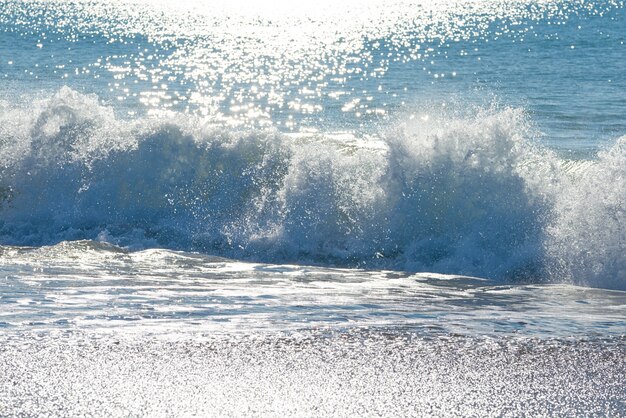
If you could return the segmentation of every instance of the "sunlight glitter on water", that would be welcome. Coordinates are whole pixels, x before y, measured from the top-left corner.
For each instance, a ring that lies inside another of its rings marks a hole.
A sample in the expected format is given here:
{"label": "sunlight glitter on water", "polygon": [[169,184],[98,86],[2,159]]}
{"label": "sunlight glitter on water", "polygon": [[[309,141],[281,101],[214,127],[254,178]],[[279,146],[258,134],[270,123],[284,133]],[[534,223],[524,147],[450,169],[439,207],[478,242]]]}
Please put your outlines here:
{"label": "sunlight glitter on water", "polygon": [[[415,92],[435,83],[445,89],[447,84],[466,85],[474,80],[486,42],[521,42],[545,35],[532,24],[538,19],[559,25],[578,11],[565,4],[558,7],[549,3],[507,2],[459,2],[452,4],[439,1],[353,2],[250,2],[241,0],[233,2],[178,2],[175,6],[167,2],[150,3],[150,7],[141,1],[42,4],[38,2],[6,2],[0,18],[29,55],[9,56],[13,66],[23,67],[25,79],[72,81],[82,84],[93,82],[132,117],[141,108],[153,115],[183,111],[205,116],[217,122],[238,126],[276,126],[284,130],[298,129],[303,126],[343,125],[357,128],[389,118],[400,107],[410,102]],[[407,65],[413,70],[397,74],[398,65]],[[585,12],[599,15],[604,10],[598,7]],[[24,21],[37,22],[27,30],[22,26]]]}
{"label": "sunlight glitter on water", "polygon": [[604,335],[623,335],[626,331],[626,293],[561,285],[503,285],[483,279],[438,275],[433,273],[413,274],[300,266],[245,263],[198,255],[158,250],[127,252],[93,243],[79,242],[28,250],[18,250],[18,262],[3,261],[4,280],[0,281],[3,297],[0,319],[6,332],[44,331],[71,329],[103,332],[167,335],[267,332],[271,333],[309,329],[351,329],[357,327],[373,327],[379,329],[410,329],[421,335],[515,335],[519,333],[541,337],[591,335],[594,330]]}

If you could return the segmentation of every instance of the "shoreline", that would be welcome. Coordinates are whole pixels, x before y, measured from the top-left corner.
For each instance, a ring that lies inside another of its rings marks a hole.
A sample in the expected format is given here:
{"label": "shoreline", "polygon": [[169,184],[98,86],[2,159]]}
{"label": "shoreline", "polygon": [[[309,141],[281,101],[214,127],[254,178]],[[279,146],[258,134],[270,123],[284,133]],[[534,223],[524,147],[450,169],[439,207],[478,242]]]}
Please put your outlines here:
{"label": "shoreline", "polygon": [[4,340],[0,352],[0,412],[4,416],[40,415],[74,416],[87,414],[91,416],[180,416],[184,415],[225,416],[253,415],[322,416],[382,415],[389,416],[511,416],[547,414],[551,416],[593,415],[620,416],[626,414],[626,341],[625,337],[540,339],[520,337],[421,336],[392,328],[386,330],[361,329],[344,332],[319,333],[314,331],[281,335],[249,334],[237,337],[226,335],[197,339],[191,335],[168,341],[168,335],[138,335],[119,338],[115,334],[101,335],[79,332],[71,334],[25,334]]}

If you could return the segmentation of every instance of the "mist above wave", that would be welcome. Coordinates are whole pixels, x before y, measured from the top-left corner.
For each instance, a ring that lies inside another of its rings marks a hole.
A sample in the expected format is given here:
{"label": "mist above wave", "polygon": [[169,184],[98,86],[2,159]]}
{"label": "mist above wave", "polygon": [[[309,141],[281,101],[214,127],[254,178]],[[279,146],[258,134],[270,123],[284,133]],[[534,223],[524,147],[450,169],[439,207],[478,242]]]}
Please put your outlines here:
{"label": "mist above wave", "polygon": [[376,140],[348,139],[328,134],[286,135],[274,130],[235,131],[183,115],[163,119],[139,118],[129,121],[116,118],[112,109],[100,104],[97,98],[65,88],[28,110],[4,103],[0,110],[0,243],[19,245],[39,245],[77,239],[97,239],[133,248],[162,247],[199,251],[229,257],[278,262],[298,262],[461,274],[510,279],[565,280],[583,284],[624,288],[626,237],[625,193],[626,139],[622,138],[582,170],[569,170],[569,165],[532,140],[531,124],[523,111],[515,109],[483,109],[470,116],[441,115],[407,120],[381,131]]}

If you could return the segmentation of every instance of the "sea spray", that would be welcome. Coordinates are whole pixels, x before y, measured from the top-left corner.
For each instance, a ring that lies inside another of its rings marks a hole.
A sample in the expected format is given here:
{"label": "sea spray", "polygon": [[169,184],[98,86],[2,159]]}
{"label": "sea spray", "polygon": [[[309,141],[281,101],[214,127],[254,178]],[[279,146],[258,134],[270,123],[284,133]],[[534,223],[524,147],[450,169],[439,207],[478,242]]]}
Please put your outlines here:
{"label": "sea spray", "polygon": [[291,262],[461,274],[510,280],[564,280],[596,286],[624,287],[624,138],[576,175],[553,153],[537,144],[528,115],[517,109],[502,108],[484,109],[470,116],[444,115],[407,121],[382,130],[376,138],[350,141],[328,134],[287,135],[272,129],[239,131],[181,114],[159,119],[143,117],[127,120],[116,117],[112,109],[99,103],[98,98],[64,88],[50,98],[39,102],[32,110],[4,105],[2,113],[2,146],[0,234],[2,244],[39,245],[78,239],[97,239],[132,248],[159,247],[199,251],[215,255],[269,262]]}
{"label": "sea spray", "polygon": [[600,152],[596,161],[584,167],[583,171],[562,176],[561,187],[554,210],[553,222],[549,225],[546,249],[552,277],[566,278],[576,283],[587,285],[626,289],[626,137],[622,137],[611,147]]}
{"label": "sea spray", "polygon": [[553,181],[553,155],[530,140],[532,129],[524,112],[514,109],[480,111],[473,117],[456,118],[440,117],[403,125],[389,142],[390,186],[392,236],[402,251],[405,268],[411,270],[422,270],[433,268],[437,271],[496,277],[537,274],[541,256],[539,249],[547,214],[550,210],[553,191],[550,186]]}

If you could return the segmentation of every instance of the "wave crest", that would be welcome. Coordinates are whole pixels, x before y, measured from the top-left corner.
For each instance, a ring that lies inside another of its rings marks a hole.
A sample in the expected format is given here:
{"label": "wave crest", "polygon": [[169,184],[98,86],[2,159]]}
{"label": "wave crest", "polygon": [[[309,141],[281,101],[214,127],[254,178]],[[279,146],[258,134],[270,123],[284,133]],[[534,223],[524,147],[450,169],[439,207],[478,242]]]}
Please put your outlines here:
{"label": "wave crest", "polygon": [[140,118],[130,121],[116,119],[113,110],[98,103],[98,99],[65,88],[49,99],[36,103],[33,111],[4,105],[0,111],[0,239],[3,244],[40,245],[66,240],[98,239],[130,247],[162,246],[170,248],[202,251],[224,256],[281,262],[303,262],[474,275],[486,277],[565,280],[597,286],[625,288],[624,168],[626,164],[624,138],[579,170],[530,140],[532,127],[523,111],[514,109],[486,109],[470,117],[443,116],[398,124],[371,140],[350,141],[329,134],[289,135],[272,130],[241,132],[203,124],[200,119],[179,115],[163,120]]}

